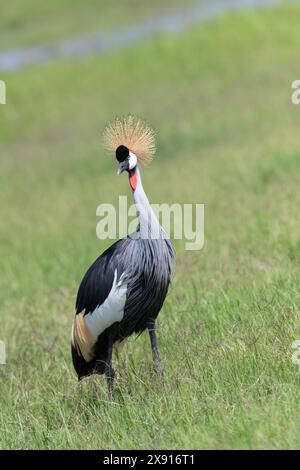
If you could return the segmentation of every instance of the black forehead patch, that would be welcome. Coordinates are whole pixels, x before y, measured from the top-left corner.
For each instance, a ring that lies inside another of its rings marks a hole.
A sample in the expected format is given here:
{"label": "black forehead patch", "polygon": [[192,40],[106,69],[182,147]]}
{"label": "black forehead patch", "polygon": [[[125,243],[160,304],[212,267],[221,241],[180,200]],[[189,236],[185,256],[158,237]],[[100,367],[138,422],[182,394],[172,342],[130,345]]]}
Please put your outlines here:
{"label": "black forehead patch", "polygon": [[128,159],[129,154],[129,150],[126,146],[122,145],[120,145],[116,150],[116,157],[119,162],[122,162],[126,160],[127,157]]}

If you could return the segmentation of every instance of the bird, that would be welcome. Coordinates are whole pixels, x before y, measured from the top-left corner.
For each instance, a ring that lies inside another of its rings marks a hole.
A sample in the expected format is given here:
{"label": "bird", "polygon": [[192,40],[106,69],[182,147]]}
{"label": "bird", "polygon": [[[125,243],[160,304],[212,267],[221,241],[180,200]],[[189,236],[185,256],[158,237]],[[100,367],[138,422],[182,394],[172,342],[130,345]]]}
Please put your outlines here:
{"label": "bird", "polygon": [[115,376],[115,371],[112,364],[113,351],[122,345],[129,336],[148,330],[155,368],[158,373],[162,373],[163,369],[159,353],[156,332],[156,319],[162,308],[170,286],[176,252],[171,240],[160,224],[150,204],[142,185],[140,164],[149,164],[153,159],[156,149],[154,132],[143,120],[132,115],[116,119],[105,127],[104,134],[105,148],[115,156],[118,163],[117,175],[127,172],[137,214],[137,226],[136,231],[117,241],[99,256],[89,268],[81,281],[77,295],[75,314],[72,326],[71,352],[74,367],[79,381],[93,374],[105,375],[109,394],[112,395]]}

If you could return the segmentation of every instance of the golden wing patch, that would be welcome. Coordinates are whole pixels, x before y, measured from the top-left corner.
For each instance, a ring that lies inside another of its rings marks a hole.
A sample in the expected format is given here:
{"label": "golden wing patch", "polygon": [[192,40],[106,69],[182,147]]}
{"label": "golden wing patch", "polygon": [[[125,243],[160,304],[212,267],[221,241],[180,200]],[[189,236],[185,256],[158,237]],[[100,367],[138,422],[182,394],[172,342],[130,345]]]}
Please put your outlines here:
{"label": "golden wing patch", "polygon": [[78,313],[75,317],[73,324],[72,331],[72,341],[74,346],[81,354],[84,358],[86,362],[90,362],[93,358],[93,348],[95,343],[95,339],[88,328],[85,321],[83,313]]}

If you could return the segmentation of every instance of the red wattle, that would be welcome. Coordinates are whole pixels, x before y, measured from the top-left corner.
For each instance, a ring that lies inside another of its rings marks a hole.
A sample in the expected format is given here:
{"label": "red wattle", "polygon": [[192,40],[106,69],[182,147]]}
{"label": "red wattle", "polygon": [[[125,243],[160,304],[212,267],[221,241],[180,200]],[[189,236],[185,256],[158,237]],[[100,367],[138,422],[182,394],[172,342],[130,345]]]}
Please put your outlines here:
{"label": "red wattle", "polygon": [[137,178],[135,170],[131,170],[129,174],[129,177],[130,185],[133,191],[135,191],[137,186]]}

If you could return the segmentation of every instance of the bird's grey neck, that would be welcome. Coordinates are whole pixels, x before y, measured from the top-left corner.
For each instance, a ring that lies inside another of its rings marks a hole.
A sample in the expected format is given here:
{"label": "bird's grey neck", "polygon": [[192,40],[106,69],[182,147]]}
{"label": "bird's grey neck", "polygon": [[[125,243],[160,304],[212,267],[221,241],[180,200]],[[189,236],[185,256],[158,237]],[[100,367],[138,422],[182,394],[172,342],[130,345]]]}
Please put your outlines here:
{"label": "bird's grey neck", "polygon": [[163,231],[151,206],[143,188],[140,171],[137,166],[135,170],[136,174],[137,182],[136,188],[133,192],[134,199],[138,218],[139,222],[139,227],[140,237],[145,238],[158,239],[163,238]]}

